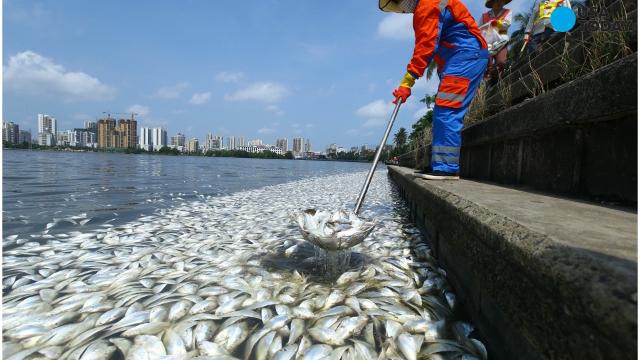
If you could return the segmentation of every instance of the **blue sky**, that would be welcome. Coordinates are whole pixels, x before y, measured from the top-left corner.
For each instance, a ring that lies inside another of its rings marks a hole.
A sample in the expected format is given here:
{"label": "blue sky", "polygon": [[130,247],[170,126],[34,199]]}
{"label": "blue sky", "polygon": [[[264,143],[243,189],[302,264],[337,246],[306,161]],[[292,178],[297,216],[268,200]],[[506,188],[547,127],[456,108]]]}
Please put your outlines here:
{"label": "blue sky", "polygon": [[[207,132],[225,136],[244,136],[248,139],[260,138],[267,143],[275,143],[275,138],[300,136],[311,139],[314,150],[321,151],[331,142],[346,146],[377,143],[391,109],[391,92],[403,75],[413,47],[411,15],[386,14],[378,10],[376,1],[355,0],[344,1],[259,0],[238,2],[200,1],[30,1],[4,0],[3,5],[3,119],[17,123],[23,128],[37,129],[36,113],[48,113],[58,119],[60,130],[81,127],[84,121],[99,118],[103,111],[139,113],[139,126],[164,127],[172,135],[178,132],[202,139]],[[394,132],[401,126],[408,128],[426,109],[416,100],[426,92],[433,92],[437,85],[437,78],[428,83],[420,78],[411,100],[401,111]],[[477,20],[483,10],[483,2],[466,2]],[[510,7],[519,10],[526,7],[523,0],[515,0]]]}

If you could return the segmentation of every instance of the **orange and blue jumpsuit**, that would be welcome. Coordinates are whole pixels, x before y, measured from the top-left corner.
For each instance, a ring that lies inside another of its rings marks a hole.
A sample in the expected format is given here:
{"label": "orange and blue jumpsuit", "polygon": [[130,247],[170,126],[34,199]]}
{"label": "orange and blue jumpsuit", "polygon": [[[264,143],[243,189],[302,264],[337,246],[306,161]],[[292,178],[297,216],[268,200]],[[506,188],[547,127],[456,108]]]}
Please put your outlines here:
{"label": "orange and blue jumpsuit", "polygon": [[460,0],[419,0],[414,13],[413,24],[415,35],[415,46],[412,58],[406,70],[416,79],[422,76],[429,63],[435,61],[440,82],[433,112],[432,170],[450,173],[459,173],[459,163],[463,118],[484,75],[489,56],[486,43],[474,19]]}

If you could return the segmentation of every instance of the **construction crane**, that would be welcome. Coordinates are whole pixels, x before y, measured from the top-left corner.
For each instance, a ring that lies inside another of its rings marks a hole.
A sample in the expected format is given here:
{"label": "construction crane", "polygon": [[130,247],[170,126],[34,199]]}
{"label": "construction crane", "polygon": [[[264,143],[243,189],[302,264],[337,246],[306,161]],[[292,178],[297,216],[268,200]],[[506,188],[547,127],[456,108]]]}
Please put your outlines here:
{"label": "construction crane", "polygon": [[107,114],[107,118],[111,118],[111,114],[118,115],[129,115],[131,116],[131,120],[135,120],[134,117],[140,114],[132,112],[131,113],[113,112],[107,111],[103,111],[103,114]]}

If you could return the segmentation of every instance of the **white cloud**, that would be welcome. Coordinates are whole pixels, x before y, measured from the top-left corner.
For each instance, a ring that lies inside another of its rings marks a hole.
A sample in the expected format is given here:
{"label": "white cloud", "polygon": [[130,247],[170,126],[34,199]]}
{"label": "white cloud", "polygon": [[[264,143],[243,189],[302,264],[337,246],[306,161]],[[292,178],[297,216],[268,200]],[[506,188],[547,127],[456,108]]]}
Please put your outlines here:
{"label": "white cloud", "polygon": [[412,24],[412,16],[408,14],[398,14],[392,13],[383,18],[378,25],[378,35],[384,38],[388,38],[398,40],[414,39],[414,34]]}
{"label": "white cloud", "polygon": [[216,81],[224,83],[231,83],[240,81],[244,76],[244,72],[232,72],[224,71],[219,73],[215,76],[216,80]]}
{"label": "white cloud", "polygon": [[281,116],[285,113],[276,105],[275,105],[271,104],[273,105],[268,105],[266,108],[266,110],[275,114],[278,116]]}
{"label": "white cloud", "polygon": [[417,95],[420,97],[422,96],[422,93],[426,93],[431,94],[436,93],[440,80],[435,72],[433,76],[430,80],[426,80],[426,76],[417,80],[415,84],[412,89],[412,94]]}
{"label": "white cloud", "polygon": [[180,97],[181,93],[188,87],[188,83],[184,82],[181,82],[174,85],[159,88],[154,94],[153,97],[160,98],[169,99],[176,98]]}
{"label": "white cloud", "polygon": [[144,117],[148,115],[149,115],[150,111],[149,107],[137,104],[134,104],[127,108],[126,112],[131,113],[137,113],[139,117]]}
{"label": "white cloud", "polygon": [[361,125],[366,128],[371,128],[380,127],[384,125],[385,123],[385,119],[379,118],[372,118],[368,119]]}
{"label": "white cloud", "polygon": [[211,96],[211,92],[206,92],[202,93],[194,93],[189,101],[192,104],[197,105],[201,105],[208,102],[209,101]]}
{"label": "white cloud", "polygon": [[424,106],[419,109],[419,110],[415,112],[413,117],[415,121],[419,119],[426,114],[429,109],[425,106]]}
{"label": "white cloud", "polygon": [[262,128],[258,130],[259,135],[260,134],[271,134],[275,132],[275,130],[270,128]]}
{"label": "white cloud", "polygon": [[363,117],[369,118],[384,117],[390,114],[393,109],[394,105],[389,101],[385,101],[380,99],[365,105],[361,107],[356,111],[356,115]]}
{"label": "white cloud", "polygon": [[385,101],[380,99],[365,105],[361,107],[356,111],[356,115],[367,119],[362,125],[362,127],[367,128],[371,128],[383,126],[386,122],[386,118],[389,116],[392,111],[394,106],[390,101]]}
{"label": "white cloud", "polygon": [[258,83],[255,83],[245,88],[224,96],[224,99],[228,101],[256,101],[268,103],[274,103],[279,101],[288,94],[287,88],[282,84],[271,82],[262,82]]}
{"label": "white cloud", "polygon": [[83,72],[76,72],[68,71],[61,65],[55,63],[50,59],[42,56],[32,51],[23,51],[9,58],[8,65],[4,66],[4,85],[8,91],[36,95],[50,95],[59,96],[65,101],[109,100],[115,96],[115,90],[111,87],[104,84],[98,79]]}

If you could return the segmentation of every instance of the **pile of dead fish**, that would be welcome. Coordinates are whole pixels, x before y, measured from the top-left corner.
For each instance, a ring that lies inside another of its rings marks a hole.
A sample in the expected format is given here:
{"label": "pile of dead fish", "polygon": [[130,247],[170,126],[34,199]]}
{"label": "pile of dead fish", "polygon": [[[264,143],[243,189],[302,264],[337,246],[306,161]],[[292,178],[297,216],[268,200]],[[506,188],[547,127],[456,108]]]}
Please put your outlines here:
{"label": "pile of dead fish", "polygon": [[104,224],[101,229],[89,233],[76,231],[52,235],[45,228],[42,233],[7,237],[3,244],[3,359],[348,359],[487,358],[483,343],[471,337],[472,325],[454,320],[455,297],[448,287],[444,271],[437,267],[418,231],[408,221],[406,211],[383,173],[375,176],[362,216],[376,219],[377,227],[367,239],[352,249],[354,260],[337,279],[324,279],[316,271],[319,251],[301,239],[297,225],[289,220],[292,213],[310,207],[331,209],[350,205],[360,184],[363,174],[345,174],[299,181],[180,204],[124,225]]}

